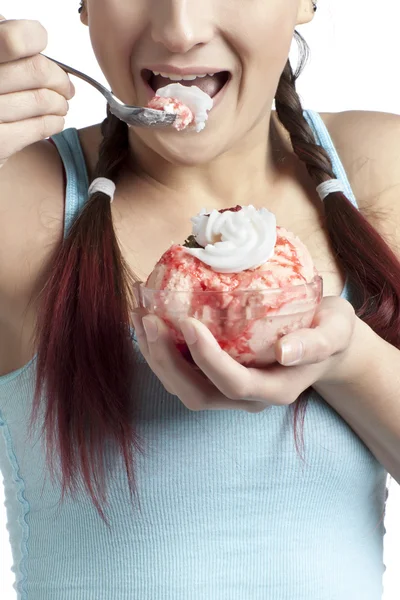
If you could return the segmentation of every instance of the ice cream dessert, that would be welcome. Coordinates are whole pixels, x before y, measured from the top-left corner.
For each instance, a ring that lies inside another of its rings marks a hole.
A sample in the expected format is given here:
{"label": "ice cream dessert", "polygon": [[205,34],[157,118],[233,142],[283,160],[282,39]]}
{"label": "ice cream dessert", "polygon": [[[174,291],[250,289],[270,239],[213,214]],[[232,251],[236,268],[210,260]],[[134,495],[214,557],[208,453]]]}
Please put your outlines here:
{"label": "ice cream dessert", "polygon": [[202,211],[192,219],[192,234],[184,244],[174,244],[163,254],[145,283],[141,287],[141,303],[146,309],[162,318],[170,328],[176,342],[184,351],[185,345],[178,321],[189,316],[202,321],[211,331],[223,349],[242,364],[267,364],[273,360],[273,345],[278,338],[298,328],[310,326],[317,306],[322,297],[322,281],[315,268],[309,252],[299,238],[282,227],[277,226],[275,216],[265,208],[257,209],[253,205],[217,211]]}
{"label": "ice cream dessert", "polygon": [[157,90],[155,95],[150,101],[147,106],[152,109],[161,110],[171,114],[176,114],[177,117],[173,125],[179,132],[184,129],[193,130],[199,132],[204,129],[206,120],[208,119],[208,112],[213,106],[213,100],[209,95],[196,86],[184,86],[178,83],[174,83],[165,86]]}

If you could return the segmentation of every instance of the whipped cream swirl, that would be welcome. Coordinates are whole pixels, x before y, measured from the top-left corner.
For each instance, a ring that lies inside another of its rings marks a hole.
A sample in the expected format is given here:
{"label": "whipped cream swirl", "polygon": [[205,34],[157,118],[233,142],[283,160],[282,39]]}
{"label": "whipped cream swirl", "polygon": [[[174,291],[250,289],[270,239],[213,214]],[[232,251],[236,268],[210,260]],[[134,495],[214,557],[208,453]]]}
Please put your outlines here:
{"label": "whipped cream swirl", "polygon": [[157,95],[165,98],[170,98],[177,99],[190,109],[194,117],[194,128],[198,133],[205,128],[205,123],[208,118],[208,112],[213,108],[213,102],[212,98],[197,86],[184,86],[178,83],[173,83],[160,88],[156,92]]}
{"label": "whipped cream swirl", "polygon": [[226,273],[235,273],[250,269],[256,269],[269,260],[273,255],[276,242],[276,216],[265,208],[257,209],[252,205],[248,205],[235,212],[228,210],[222,213],[214,209],[210,214],[203,208],[199,214],[191,219],[193,224],[192,233],[196,240],[204,248],[184,248],[191,254],[212,268],[215,272]]}

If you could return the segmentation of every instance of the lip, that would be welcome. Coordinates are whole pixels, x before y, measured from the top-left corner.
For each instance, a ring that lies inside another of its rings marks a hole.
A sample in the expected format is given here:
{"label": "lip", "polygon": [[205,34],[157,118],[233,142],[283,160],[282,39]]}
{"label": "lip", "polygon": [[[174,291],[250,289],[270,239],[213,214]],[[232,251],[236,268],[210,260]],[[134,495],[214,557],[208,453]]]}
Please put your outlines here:
{"label": "lip", "polygon": [[163,65],[157,65],[152,67],[143,67],[140,71],[140,76],[143,83],[144,84],[148,102],[154,97],[155,93],[153,89],[143,76],[143,72],[145,69],[153,71],[160,72],[183,75],[192,74],[200,75],[209,73],[225,71],[229,73],[229,77],[225,84],[217,94],[212,98],[213,102],[213,108],[211,113],[215,110],[216,106],[220,103],[232,79],[232,72],[227,70],[228,69],[207,70],[203,67],[198,69],[194,67],[182,69],[168,70],[169,69],[174,69],[174,67]]}

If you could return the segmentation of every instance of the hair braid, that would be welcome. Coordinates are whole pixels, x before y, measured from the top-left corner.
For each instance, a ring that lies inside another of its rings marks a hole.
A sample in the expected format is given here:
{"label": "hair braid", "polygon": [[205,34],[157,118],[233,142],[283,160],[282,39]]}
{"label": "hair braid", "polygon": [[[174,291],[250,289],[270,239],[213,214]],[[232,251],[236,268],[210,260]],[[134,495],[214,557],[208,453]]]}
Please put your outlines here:
{"label": "hair braid", "polygon": [[[324,213],[326,226],[334,253],[339,259],[346,273],[352,280],[361,296],[361,305],[356,312],[376,333],[400,349],[400,264],[396,256],[374,228],[342,192],[333,192],[324,200]],[[300,66],[294,75],[288,60],[279,82],[275,99],[277,115],[289,133],[294,151],[304,165],[317,186],[328,179],[335,178],[331,161],[325,149],[317,144],[313,133],[304,116],[300,100],[296,90],[296,80],[304,67],[308,53],[308,47],[301,35],[295,32],[295,38],[299,45],[301,59]],[[295,425],[301,403],[303,423],[308,394],[306,390],[295,404]]]}
{"label": "hair braid", "polygon": [[[37,363],[37,381],[31,423],[36,419],[42,390],[46,399],[45,423],[48,465],[53,476],[52,455],[55,449],[61,460],[63,498],[66,488],[74,492],[79,474],[83,476],[84,484],[102,518],[106,521],[100,502],[106,503],[103,448],[108,441],[117,443],[123,454],[132,498],[134,492],[132,444],[139,450],[139,443],[133,428],[133,409],[131,396],[133,352],[129,318],[132,307],[133,276],[123,259],[113,227],[110,198],[101,192],[96,192],[89,199],[71,227],[66,239],[57,251],[49,278],[43,292],[43,300],[38,314],[36,340],[38,350]],[[95,169],[95,177],[107,177],[116,182],[128,156],[129,147],[127,126],[108,111],[108,117],[102,124],[103,139],[99,151],[98,163]]]}
{"label": "hair braid", "polygon": [[329,179],[335,178],[332,168],[332,164],[328,155],[324,148],[317,144],[313,132],[304,116],[300,100],[295,87],[295,77],[292,71],[291,65],[288,61],[280,79],[276,94],[275,101],[277,113],[280,120],[290,134],[293,149],[297,156],[305,165],[308,172],[314,181],[318,184]]}

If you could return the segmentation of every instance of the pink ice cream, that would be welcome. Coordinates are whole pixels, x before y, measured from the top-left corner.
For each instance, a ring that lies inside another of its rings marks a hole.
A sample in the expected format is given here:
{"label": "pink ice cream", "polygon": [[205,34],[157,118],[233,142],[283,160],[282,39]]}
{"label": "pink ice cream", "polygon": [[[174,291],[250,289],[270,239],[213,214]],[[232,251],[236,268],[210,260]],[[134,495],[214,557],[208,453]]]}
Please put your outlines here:
{"label": "pink ice cream", "polygon": [[177,115],[173,126],[176,130],[181,131],[185,129],[193,130],[199,132],[204,129],[206,120],[208,119],[208,113],[213,106],[213,102],[212,98],[197,86],[184,86],[178,83],[173,83],[158,89],[155,95],[148,104],[148,107],[157,110],[162,110],[168,113]]}
{"label": "pink ice cream", "polygon": [[[161,257],[142,290],[144,305],[163,319],[169,326],[178,345],[185,346],[179,326],[179,319],[191,316],[203,322],[211,331],[223,349],[242,364],[266,364],[273,359],[272,347],[278,338],[298,328],[310,326],[317,306],[321,299],[321,281],[306,246],[292,233],[281,227],[275,226],[273,221],[268,228],[274,227],[270,258],[259,266],[236,272],[219,272],[195,255],[196,250],[177,244],[172,245]],[[248,238],[245,238],[243,248],[249,248]],[[239,249],[238,257],[241,261],[244,253]]]}
{"label": "pink ice cream", "polygon": [[179,132],[194,123],[194,116],[190,109],[185,104],[174,98],[167,98],[155,95],[148,104],[148,108],[164,111],[168,113],[178,115],[173,125]]}

